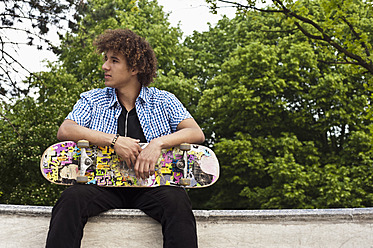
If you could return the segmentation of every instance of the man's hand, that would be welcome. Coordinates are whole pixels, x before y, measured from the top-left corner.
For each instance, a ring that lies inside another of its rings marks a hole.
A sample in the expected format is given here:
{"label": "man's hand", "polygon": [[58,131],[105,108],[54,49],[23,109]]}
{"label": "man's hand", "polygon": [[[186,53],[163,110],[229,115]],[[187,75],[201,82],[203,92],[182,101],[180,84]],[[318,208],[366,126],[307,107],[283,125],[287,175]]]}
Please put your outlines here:
{"label": "man's hand", "polygon": [[124,160],[129,168],[133,168],[133,166],[142,150],[142,149],[139,144],[140,141],[132,138],[120,136],[116,142],[114,146],[114,149],[118,156]]}
{"label": "man's hand", "polygon": [[142,150],[137,158],[134,168],[137,179],[138,178],[146,179],[150,176],[155,174],[155,166],[158,159],[161,153],[161,145],[155,140],[151,142]]}
{"label": "man's hand", "polygon": [[202,131],[194,119],[190,118],[182,121],[178,124],[177,128],[177,132],[168,135],[162,136],[152,140],[142,151],[137,158],[134,168],[137,179],[138,178],[146,179],[147,178],[155,173],[155,165],[161,153],[161,150],[173,147],[179,145],[184,142],[193,144],[194,143],[202,143],[205,139],[204,135]]}

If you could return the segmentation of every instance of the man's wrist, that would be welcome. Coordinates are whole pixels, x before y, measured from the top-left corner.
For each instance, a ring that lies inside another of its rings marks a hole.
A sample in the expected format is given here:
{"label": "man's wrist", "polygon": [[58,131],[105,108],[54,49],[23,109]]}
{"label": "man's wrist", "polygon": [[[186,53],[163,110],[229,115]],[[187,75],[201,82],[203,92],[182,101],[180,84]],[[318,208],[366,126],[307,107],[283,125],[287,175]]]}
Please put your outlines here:
{"label": "man's wrist", "polygon": [[115,144],[117,141],[120,135],[118,134],[116,134],[113,139],[110,145],[111,148],[114,148]]}
{"label": "man's wrist", "polygon": [[150,142],[153,143],[162,149],[167,148],[166,145],[163,140],[162,137],[154,139]]}

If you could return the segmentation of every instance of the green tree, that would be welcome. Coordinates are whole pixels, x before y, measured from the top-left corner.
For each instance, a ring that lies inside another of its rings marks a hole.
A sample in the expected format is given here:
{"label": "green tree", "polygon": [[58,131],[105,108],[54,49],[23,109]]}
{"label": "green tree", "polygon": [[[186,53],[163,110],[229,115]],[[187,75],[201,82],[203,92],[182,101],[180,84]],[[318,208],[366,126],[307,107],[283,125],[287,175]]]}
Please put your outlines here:
{"label": "green tree", "polygon": [[[55,135],[60,124],[78,98],[80,93],[95,87],[103,87],[100,56],[95,53],[92,40],[106,28],[130,28],[148,39],[154,48],[159,59],[159,72],[154,86],[168,90],[176,94],[202,125],[207,137],[206,144],[213,147],[221,162],[221,177],[216,185],[202,190],[191,190],[190,194],[195,208],[222,208],[227,209],[266,208],[299,208],[360,207],[372,205],[372,137],[368,130],[372,122],[364,116],[371,100],[368,84],[372,76],[365,67],[358,65],[351,59],[338,52],[329,44],[306,36],[299,26],[316,36],[315,27],[302,24],[278,11],[273,7],[264,12],[242,11],[233,19],[224,18],[207,32],[193,34],[180,44],[181,31],[177,28],[170,28],[167,18],[155,1],[128,1],[89,0],[80,13],[78,27],[61,38],[62,43],[58,50],[60,61],[51,67],[51,72],[44,72],[30,78],[31,85],[37,92],[37,99],[25,97],[11,104],[3,103],[0,109],[0,145],[5,148],[0,152],[0,191],[0,202],[24,204],[52,204],[63,188],[47,184],[39,173],[39,158],[45,148],[56,141]],[[364,8],[346,12],[348,23],[353,23],[358,35],[367,34],[353,48],[352,43],[353,32],[346,22],[340,22],[343,12],[338,12],[333,24],[345,30],[345,35],[333,39],[369,62],[366,52],[358,52],[371,38],[367,24],[372,20],[370,9]],[[322,27],[327,27],[331,14],[325,10],[327,1],[307,1],[287,2],[286,8],[293,7],[305,14]],[[354,9],[361,1],[343,1]],[[340,30],[333,30],[329,32],[343,34]]]}
{"label": "green tree", "polygon": [[181,73],[175,71],[176,61],[181,60],[184,51],[177,40],[182,36],[179,28],[172,28],[167,20],[167,16],[158,5],[156,1],[124,1],[92,0],[87,2],[79,17],[78,28],[72,30],[61,38],[61,46],[56,50],[59,54],[59,62],[54,65],[50,65],[51,71],[37,74],[30,78],[31,89],[36,90],[37,98],[26,97],[19,99],[13,103],[2,103],[0,113],[0,144],[3,148],[0,152],[0,193],[0,202],[18,204],[37,204],[50,205],[54,203],[63,187],[53,186],[46,182],[39,173],[40,156],[46,148],[56,142],[56,134],[59,126],[70,111],[82,92],[97,87],[103,87],[103,73],[101,68],[102,60],[101,56],[96,53],[92,43],[94,38],[108,28],[130,28],[147,39],[154,48],[159,60],[159,73],[156,85],[161,88],[166,88],[170,91],[180,96],[181,100],[194,111],[196,104],[195,91],[198,87],[198,82],[194,79],[187,78]]}
{"label": "green tree", "polygon": [[[283,16],[278,13],[266,14],[249,11],[229,22],[222,20],[216,28],[211,28],[208,33],[191,38],[197,40],[204,37],[209,37],[202,46],[212,48],[207,56],[220,58],[221,52],[208,42],[222,38],[218,34],[226,34],[225,40],[232,40],[230,51],[221,68],[211,72],[215,77],[208,81],[197,109],[198,113],[204,118],[203,126],[221,162],[222,176],[215,187],[204,195],[211,200],[201,202],[197,207],[232,208],[303,208],[352,207],[368,206],[372,204],[372,185],[369,180],[372,175],[370,168],[372,139],[367,128],[371,122],[365,118],[365,110],[370,102],[367,84],[372,76],[360,74],[361,70],[353,65],[323,63],[335,59],[335,54],[333,50],[328,51],[318,46],[299,31],[293,22],[283,22]],[[310,3],[307,7],[311,12],[319,7]]]}
{"label": "green tree", "polygon": [[0,176],[2,179],[0,183],[0,191],[4,193],[0,197],[0,203],[40,205],[46,205],[51,204],[55,201],[63,187],[58,187],[49,184],[43,179],[39,170],[40,157],[46,147],[57,142],[56,135],[59,125],[65,117],[68,109],[78,96],[76,91],[79,87],[76,80],[73,76],[68,74],[62,69],[52,68],[51,72],[40,73],[35,76],[35,81],[31,81],[32,86],[39,88],[39,97],[36,99],[30,97],[26,97],[18,100],[13,104],[3,104],[1,110],[1,114],[4,118],[0,118],[0,144],[3,148],[0,152]]}
{"label": "green tree", "polygon": [[[313,41],[315,46],[318,46],[326,52],[332,49],[334,56],[329,60],[324,60],[323,63],[334,64],[343,64],[358,65],[359,70],[373,74],[372,49],[372,38],[370,33],[372,9],[372,1],[368,0],[351,0],[347,1],[341,0],[247,0],[247,4],[242,4],[236,1],[218,0],[206,0],[210,5],[215,14],[219,8],[218,3],[225,3],[237,8],[240,11],[254,10],[264,13],[277,13],[281,14],[286,22],[292,23],[294,28],[301,32],[306,37]],[[270,6],[266,8],[260,8],[264,4]]]}
{"label": "green tree", "polygon": [[[22,62],[22,61],[14,56],[17,53],[20,46],[33,46],[40,50],[45,49],[53,49],[53,45],[47,37],[51,27],[55,27],[59,29],[64,29],[64,26],[74,27],[76,23],[73,19],[68,17],[69,11],[71,15],[76,17],[79,10],[82,5],[82,1],[75,0],[57,1],[53,0],[45,1],[4,0],[0,2],[0,17],[2,25],[0,27],[0,55],[0,94],[1,98],[8,98],[14,96],[27,95],[29,90],[26,82],[22,82],[27,86],[21,84],[17,75],[21,73],[32,74],[27,67]],[[17,34],[17,39],[12,39],[8,36],[11,34]]]}

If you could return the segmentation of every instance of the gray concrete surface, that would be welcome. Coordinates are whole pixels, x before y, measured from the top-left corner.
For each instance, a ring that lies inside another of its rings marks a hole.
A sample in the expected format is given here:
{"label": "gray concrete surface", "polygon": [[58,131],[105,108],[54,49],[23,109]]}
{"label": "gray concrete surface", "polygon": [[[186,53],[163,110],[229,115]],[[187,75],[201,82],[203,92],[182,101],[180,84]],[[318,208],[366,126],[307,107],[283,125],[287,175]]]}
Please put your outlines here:
{"label": "gray concrete surface", "polygon": [[[362,208],[360,209],[327,209],[305,210],[255,210],[233,211],[225,210],[217,211],[195,210],[200,248],[263,247],[325,247],[329,248],[338,247],[351,247],[364,248],[373,247],[373,208]],[[99,216],[91,218],[86,225],[81,247],[150,247],[158,248],[162,247],[162,239],[161,226],[156,222],[138,210],[112,210]],[[44,246],[50,219],[51,207],[34,206],[0,205],[0,248],[36,248]]]}

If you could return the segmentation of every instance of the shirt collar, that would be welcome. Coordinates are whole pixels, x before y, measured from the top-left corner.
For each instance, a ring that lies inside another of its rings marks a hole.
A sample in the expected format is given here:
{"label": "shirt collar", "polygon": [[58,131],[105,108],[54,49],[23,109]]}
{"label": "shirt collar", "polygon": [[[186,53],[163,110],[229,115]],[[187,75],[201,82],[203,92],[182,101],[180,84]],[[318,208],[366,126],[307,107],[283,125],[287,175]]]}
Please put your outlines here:
{"label": "shirt collar", "polygon": [[109,107],[113,107],[116,104],[120,105],[119,104],[119,102],[117,97],[116,90],[114,88],[108,87],[107,90],[108,90],[108,94],[110,98],[110,100]]}
{"label": "shirt collar", "polygon": [[[114,88],[108,87],[108,95],[110,96],[110,100],[109,107],[113,107],[116,104],[120,105],[119,101],[117,97],[116,91]],[[140,93],[137,99],[138,100],[140,100],[146,103],[147,102],[149,97],[148,98],[149,91],[148,93],[148,88],[144,86],[142,86]]]}
{"label": "shirt collar", "polygon": [[137,99],[139,100],[139,99],[146,103],[147,101],[148,103],[148,88],[144,86],[142,86],[140,93]]}

